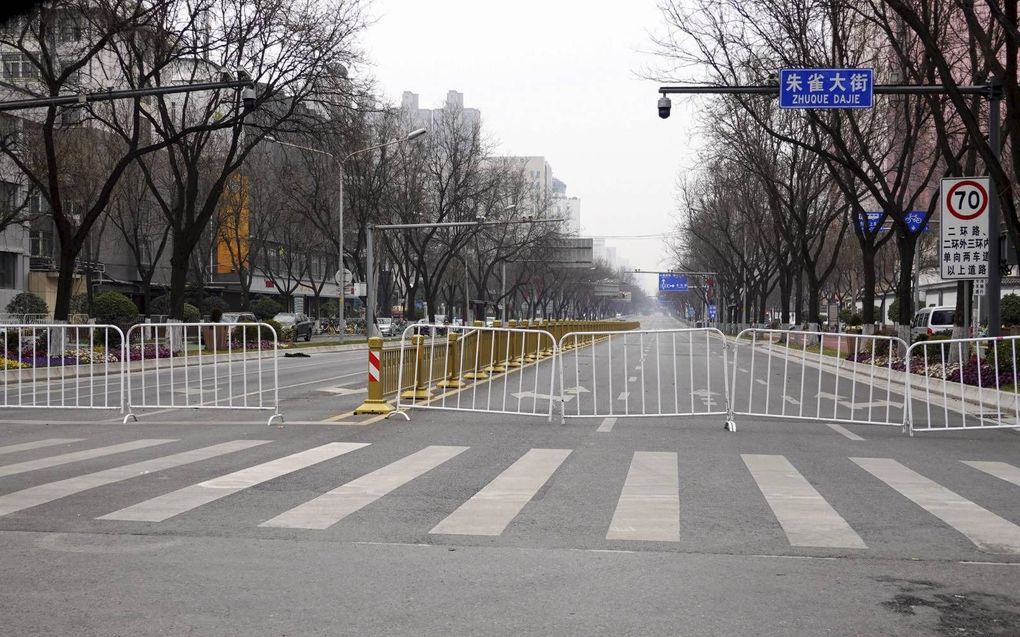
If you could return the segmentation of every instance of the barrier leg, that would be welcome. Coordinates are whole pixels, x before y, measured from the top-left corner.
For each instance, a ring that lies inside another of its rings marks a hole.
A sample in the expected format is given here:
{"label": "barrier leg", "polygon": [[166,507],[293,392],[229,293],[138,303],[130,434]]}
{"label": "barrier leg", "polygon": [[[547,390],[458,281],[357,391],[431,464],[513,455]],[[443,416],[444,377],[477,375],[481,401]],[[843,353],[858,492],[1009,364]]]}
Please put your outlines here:
{"label": "barrier leg", "polygon": [[378,337],[371,337],[369,341],[368,357],[369,361],[368,388],[368,398],[352,413],[356,415],[369,414],[388,414],[395,410],[384,398],[380,369],[380,362],[383,345],[383,339]]}
{"label": "barrier leg", "polygon": [[[472,370],[464,373],[463,378],[469,380],[483,380],[489,377],[488,370],[488,366],[485,362],[488,355],[488,345],[485,339],[483,339],[483,330],[477,329],[465,338],[463,343],[465,364]],[[484,327],[484,322],[480,321],[473,321],[473,327],[478,328]],[[472,339],[470,345],[473,346],[469,349],[468,337]]]}

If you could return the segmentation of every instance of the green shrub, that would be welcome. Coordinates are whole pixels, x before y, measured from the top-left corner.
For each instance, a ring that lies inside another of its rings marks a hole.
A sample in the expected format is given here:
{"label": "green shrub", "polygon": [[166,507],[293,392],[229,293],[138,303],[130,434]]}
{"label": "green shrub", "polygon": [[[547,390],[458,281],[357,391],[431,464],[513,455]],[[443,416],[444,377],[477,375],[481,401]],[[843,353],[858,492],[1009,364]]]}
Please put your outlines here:
{"label": "green shrub", "polygon": [[214,323],[218,323],[222,320],[222,316],[223,312],[221,308],[215,307],[210,310],[209,318],[210,322]]}
{"label": "green shrub", "polygon": [[1001,318],[1003,325],[1010,326],[1020,325],[1020,296],[1013,294],[1008,294],[1002,297],[1000,305]]}
{"label": "green shrub", "polygon": [[989,347],[985,359],[986,363],[994,365],[996,362],[996,355],[999,368],[1002,371],[1020,370],[1020,341],[1013,339],[1005,339],[996,342],[995,348]]}
{"label": "green shrub", "polygon": [[220,314],[221,314],[229,309],[229,305],[222,297],[210,296],[205,298],[204,304],[199,307],[204,313],[208,313],[210,317],[215,310],[219,310]]}
{"label": "green shrub", "polygon": [[187,323],[196,323],[201,321],[201,312],[197,307],[189,303],[185,303],[183,307],[182,320]]}
{"label": "green shrub", "polygon": [[251,310],[259,320],[264,321],[272,318],[277,314],[283,311],[282,306],[271,298],[266,297],[262,297],[251,304]]}
{"label": "green shrub", "polygon": [[90,315],[90,310],[88,300],[88,296],[85,294],[79,294],[72,297],[70,305],[70,312],[73,314],[79,314]]}
{"label": "green shrub", "polygon": [[30,292],[22,292],[12,298],[6,307],[6,312],[14,314],[36,314],[49,315],[49,309],[46,301],[37,295]]}
{"label": "green shrub", "polygon": [[850,308],[845,308],[838,311],[838,319],[841,323],[850,324],[853,312]]}
{"label": "green shrub", "polygon": [[131,323],[138,317],[138,310],[133,301],[122,293],[110,291],[98,295],[94,299],[91,315],[99,323],[123,326]]}
{"label": "green shrub", "polygon": [[169,295],[161,295],[151,299],[147,310],[148,314],[157,315],[164,315],[168,314],[169,308]]}
{"label": "green shrub", "polygon": [[862,318],[860,314],[854,311],[850,316],[848,321],[847,321],[849,325],[854,326],[858,326],[862,325]]}
{"label": "green shrub", "polygon": [[[278,338],[279,342],[293,342],[295,337],[295,331],[296,331],[294,327],[288,326],[277,330]],[[272,322],[276,323],[275,321]]]}

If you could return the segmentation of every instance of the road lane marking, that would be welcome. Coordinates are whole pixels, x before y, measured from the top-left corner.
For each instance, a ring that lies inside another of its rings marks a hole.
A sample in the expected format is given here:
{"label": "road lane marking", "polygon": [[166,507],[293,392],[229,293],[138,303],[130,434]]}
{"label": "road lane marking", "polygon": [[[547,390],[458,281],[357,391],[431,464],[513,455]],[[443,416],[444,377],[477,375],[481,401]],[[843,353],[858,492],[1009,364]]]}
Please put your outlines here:
{"label": "road lane marking", "polygon": [[636,376],[632,376],[628,377],[628,382],[636,382],[637,378]]}
{"label": "road lane marking", "polygon": [[97,519],[159,522],[254,486],[365,447],[369,443],[346,443],[336,442],[327,444],[234,472],[157,497],[103,516]]}
{"label": "road lane marking", "polygon": [[1004,462],[966,461],[960,461],[965,464],[1015,485],[1020,486],[1020,468]]}
{"label": "road lane marking", "polygon": [[431,534],[446,534],[496,536],[500,535],[572,452],[568,449],[531,449],[431,530]]}
{"label": "road lane marking", "polygon": [[52,438],[36,441],[9,445],[0,447],[0,455],[7,454],[51,446],[76,442],[83,440],[79,438]]}
{"label": "road lane marking", "polygon": [[620,401],[627,400],[630,392],[625,391],[620,393],[617,399],[618,400]]}
{"label": "road lane marking", "polygon": [[243,450],[271,442],[267,440],[237,440],[160,457],[54,482],[39,485],[5,495],[0,497],[0,516],[43,504],[91,489],[107,485],[143,475],[192,463]]}
{"label": "road lane marking", "polygon": [[317,529],[326,529],[348,516],[468,449],[460,446],[430,446],[341,486],[259,525],[263,527]]}
{"label": "road lane marking", "polygon": [[40,459],[2,466],[0,466],[0,477],[8,476],[40,469],[49,468],[78,461],[92,459],[114,454],[136,450],[177,441],[174,439],[143,439],[135,441],[63,454]]}
{"label": "road lane marking", "polygon": [[604,419],[598,428],[596,432],[611,432],[618,418],[613,417],[609,417]]}
{"label": "road lane marking", "polygon": [[742,373],[749,373],[749,371],[747,368],[741,367],[737,369]]}
{"label": "road lane marking", "polygon": [[766,386],[768,385],[768,382],[766,380],[762,379],[755,379],[755,382],[761,385]]}
{"label": "road lane marking", "polygon": [[834,548],[867,548],[862,539],[794,467],[783,455],[740,454],[755,482],[784,531],[791,546]]}
{"label": "road lane marking", "polygon": [[864,438],[848,430],[844,427],[838,424],[834,423],[827,423],[827,426],[834,431],[842,435],[851,440],[856,441],[864,441]]}
{"label": "road lane marking", "polygon": [[672,452],[635,452],[607,535],[606,539],[657,541],[679,541],[679,483],[677,454]]}
{"label": "road lane marking", "polygon": [[849,458],[854,462],[898,492],[967,537],[981,549],[993,553],[1020,554],[1020,527],[981,507],[892,459],[886,458]]}

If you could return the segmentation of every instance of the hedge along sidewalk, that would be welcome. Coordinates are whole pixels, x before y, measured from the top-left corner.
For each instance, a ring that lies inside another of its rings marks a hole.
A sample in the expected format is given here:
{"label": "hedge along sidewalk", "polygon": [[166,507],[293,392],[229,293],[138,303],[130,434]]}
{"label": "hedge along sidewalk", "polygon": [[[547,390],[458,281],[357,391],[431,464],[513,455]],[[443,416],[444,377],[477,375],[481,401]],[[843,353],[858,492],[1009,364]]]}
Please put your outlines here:
{"label": "hedge along sidewalk", "polygon": [[[273,349],[256,350],[236,351],[231,353],[204,351],[169,357],[151,357],[144,360],[129,361],[126,367],[123,362],[109,362],[83,363],[76,365],[42,366],[14,369],[0,370],[0,386],[74,378],[86,379],[92,377],[100,377],[118,375],[124,372],[140,371],[153,372],[166,370],[172,368],[184,368],[186,359],[188,366],[199,366],[191,361],[200,360],[205,367],[229,362],[242,361],[272,360],[274,356]],[[367,350],[367,342],[338,344],[295,348],[281,347],[276,350],[275,358],[284,358],[286,353],[295,352],[310,353],[331,353]],[[159,363],[158,371],[156,367],[157,359]]]}
{"label": "hedge along sidewalk", "polygon": [[[802,358],[797,350],[782,344],[758,342],[756,346],[763,350],[768,350],[770,345],[776,346],[771,350],[774,356],[834,374],[846,379],[862,380],[862,374],[868,374],[863,380],[869,380],[873,369],[875,380],[888,381],[904,399],[904,419],[907,415],[906,398],[906,385],[923,394],[911,396],[916,400],[924,400],[926,395],[930,404],[962,415],[966,413],[950,400],[959,401],[982,409],[995,408],[1004,416],[1009,415],[1016,417],[1019,409],[1020,394],[998,390],[994,388],[962,385],[957,381],[948,381],[903,370],[891,370],[886,366],[882,366],[860,363],[826,354],[819,359],[816,352],[809,352],[815,356]],[[728,336],[727,339],[737,345],[751,346],[753,342]],[[791,332],[791,334],[816,334],[808,332]],[[1012,411],[1005,408],[1011,404],[1015,407]],[[734,366],[737,359],[734,355]]]}

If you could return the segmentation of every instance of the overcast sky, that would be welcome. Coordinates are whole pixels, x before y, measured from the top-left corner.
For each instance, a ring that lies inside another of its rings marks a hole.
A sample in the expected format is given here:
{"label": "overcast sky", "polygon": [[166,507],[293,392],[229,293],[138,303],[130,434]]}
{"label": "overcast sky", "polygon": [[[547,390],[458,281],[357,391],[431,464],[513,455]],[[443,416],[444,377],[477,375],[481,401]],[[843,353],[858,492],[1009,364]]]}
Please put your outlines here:
{"label": "overcast sky", "polygon": [[[449,89],[464,93],[465,106],[481,109],[484,133],[498,144],[499,155],[544,155],[570,195],[580,197],[582,231],[587,235],[618,237],[666,232],[671,229],[678,173],[694,166],[694,102],[687,106],[674,100],[673,116],[667,120],[657,118],[657,83],[637,76],[655,63],[649,33],[662,31],[655,0],[611,2],[604,0],[516,0],[512,2],[477,0],[374,0],[371,11],[376,20],[366,33],[363,43],[373,66],[369,68],[387,99],[397,104],[404,89],[420,94],[421,108],[440,107]],[[654,270],[665,266],[662,240],[631,240],[613,239],[621,259],[633,267]],[[642,277],[643,288],[655,289],[653,277]]]}

